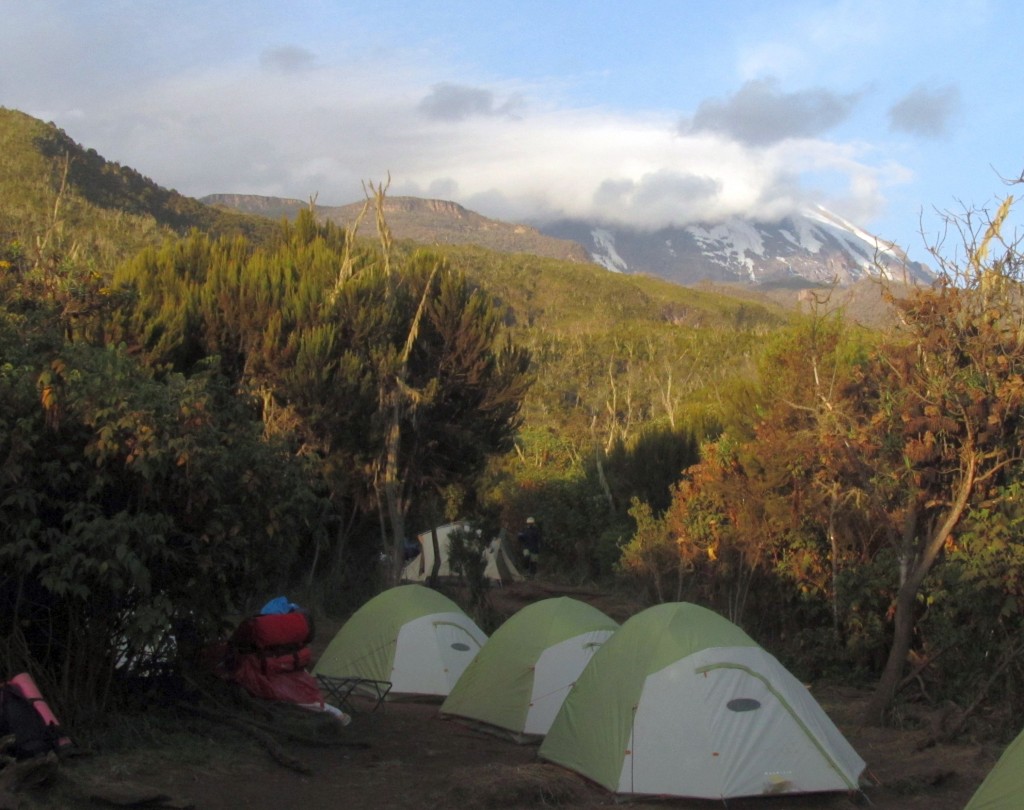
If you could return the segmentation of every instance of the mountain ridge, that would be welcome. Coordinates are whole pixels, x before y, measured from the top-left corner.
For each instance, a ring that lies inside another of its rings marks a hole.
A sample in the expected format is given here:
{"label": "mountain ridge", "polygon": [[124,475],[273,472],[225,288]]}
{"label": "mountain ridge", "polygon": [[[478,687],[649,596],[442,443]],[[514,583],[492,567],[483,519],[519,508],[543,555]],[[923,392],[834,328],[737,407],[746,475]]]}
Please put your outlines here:
{"label": "mountain ridge", "polygon": [[[720,223],[693,224],[647,231],[612,224],[566,219],[544,222],[511,223],[486,217],[450,200],[400,196],[385,198],[385,214],[394,237],[427,244],[472,244],[506,253],[530,253],[544,257],[594,263],[614,272],[651,275],[687,286],[705,283],[739,284],[757,287],[786,285],[795,287],[852,286],[865,279],[879,278],[900,283],[930,283],[934,276],[925,265],[911,261],[893,244],[820,207],[769,224],[736,218]],[[356,221],[364,203],[327,207],[294,199],[234,194],[215,194],[199,198],[202,203],[246,213],[291,218],[312,204],[320,217],[346,226]],[[372,217],[361,222],[360,234],[372,235],[375,226]]]}
{"label": "mountain ridge", "polygon": [[[453,201],[405,196],[385,196],[384,213],[393,236],[425,244],[472,244],[505,253],[528,253],[542,257],[589,263],[590,258],[585,249],[576,242],[547,235],[532,226],[487,218]],[[238,194],[213,194],[199,198],[200,202],[217,208],[294,220],[299,211],[312,205],[319,218],[344,226],[354,224],[365,203],[359,202],[338,206],[326,206],[295,199]],[[373,236],[377,232],[374,216],[363,218],[358,233],[363,236]]]}

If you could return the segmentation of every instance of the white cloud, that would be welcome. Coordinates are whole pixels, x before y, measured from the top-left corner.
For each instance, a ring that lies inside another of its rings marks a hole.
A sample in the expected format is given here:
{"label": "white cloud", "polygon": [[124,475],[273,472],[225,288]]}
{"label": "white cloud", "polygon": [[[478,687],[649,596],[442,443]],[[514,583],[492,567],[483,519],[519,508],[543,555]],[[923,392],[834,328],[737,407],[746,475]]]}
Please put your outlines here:
{"label": "white cloud", "polygon": [[[161,184],[195,196],[223,191],[306,198],[315,193],[322,204],[342,204],[362,198],[364,182],[392,178],[391,192],[448,197],[488,215],[516,219],[562,216],[592,217],[652,227],[744,215],[778,218],[812,198],[852,218],[877,214],[887,181],[900,175],[868,149],[824,137],[847,114],[855,98],[825,89],[785,91],[763,78],[684,112],[695,125],[680,133],[677,114],[633,112],[572,105],[565,80],[549,74],[534,83],[485,79],[438,48],[387,49],[387,58],[373,58],[343,42],[330,49],[323,38],[302,38],[267,22],[225,37],[224,49],[206,49],[199,59],[186,49],[172,61],[181,33],[163,45],[155,31],[149,39],[127,39],[124,49],[90,53],[86,40],[105,28],[95,19],[76,41],[72,24],[55,22],[54,41],[64,42],[77,69],[62,69],[61,79],[35,85],[35,96],[21,89],[44,61],[21,48],[23,80],[9,83],[40,106],[14,105],[59,122],[76,139],[110,159],[135,167]],[[788,60],[794,70],[802,65],[798,43],[775,38],[762,47],[762,66]],[[807,36],[815,49],[824,49],[829,38],[823,26]],[[163,62],[150,65],[144,59],[153,47],[162,48]],[[6,66],[17,64],[0,54],[0,91]],[[213,29],[204,32],[207,46],[216,38]],[[229,14],[231,4],[219,4],[219,14]]]}
{"label": "white cloud", "polygon": [[[805,202],[799,179],[811,155],[818,166],[827,167],[835,197],[859,212],[876,208],[882,177],[854,148],[807,136],[792,146],[765,141],[746,146],[727,135],[695,130],[682,135],[667,116],[628,115],[599,109],[558,109],[548,106],[538,88],[460,86],[449,92],[425,84],[416,65],[399,66],[386,76],[350,64],[325,67],[309,53],[284,50],[270,58],[277,70],[265,71],[257,64],[193,71],[90,102],[84,118],[68,134],[112,159],[131,165],[161,183],[195,196],[224,191],[307,198],[316,193],[321,204],[341,204],[360,199],[364,182],[392,177],[391,192],[450,197],[489,216],[530,220],[558,216],[594,217],[649,227],[719,219],[734,215],[778,217]],[[528,98],[515,118],[503,113],[510,98]],[[437,102],[435,115],[423,115],[424,98]]]}

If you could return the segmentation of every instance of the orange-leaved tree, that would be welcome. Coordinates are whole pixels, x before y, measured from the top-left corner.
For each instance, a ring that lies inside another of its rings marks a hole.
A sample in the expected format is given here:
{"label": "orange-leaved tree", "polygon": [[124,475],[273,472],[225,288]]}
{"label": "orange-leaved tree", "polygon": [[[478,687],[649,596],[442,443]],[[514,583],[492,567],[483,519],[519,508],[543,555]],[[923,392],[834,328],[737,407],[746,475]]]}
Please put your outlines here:
{"label": "orange-leaved tree", "polygon": [[925,579],[972,509],[1021,466],[1024,434],[1024,288],[1017,240],[1003,238],[1002,230],[1013,205],[1009,196],[992,217],[969,214],[950,220],[958,229],[966,251],[963,261],[938,257],[942,274],[939,284],[896,303],[901,316],[899,328],[869,369],[874,395],[865,399],[862,426],[876,435],[877,490],[884,493],[885,513],[897,546],[899,584],[892,609],[893,633],[889,654],[878,684],[865,712],[868,722],[882,722],[901,681],[911,647],[919,596]]}

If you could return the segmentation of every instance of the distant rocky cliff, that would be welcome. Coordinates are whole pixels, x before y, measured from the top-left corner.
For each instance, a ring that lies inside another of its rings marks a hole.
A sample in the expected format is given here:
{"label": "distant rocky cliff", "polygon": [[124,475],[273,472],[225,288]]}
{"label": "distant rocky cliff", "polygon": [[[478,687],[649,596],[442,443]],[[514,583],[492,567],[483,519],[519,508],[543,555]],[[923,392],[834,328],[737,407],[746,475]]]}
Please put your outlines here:
{"label": "distant rocky cliff", "polygon": [[[390,230],[397,239],[406,239],[425,244],[474,244],[504,253],[522,253],[577,262],[591,261],[587,251],[578,243],[544,234],[534,227],[486,218],[451,201],[396,196],[385,198],[385,212]],[[298,200],[254,195],[216,194],[201,199],[205,204],[276,218],[286,217],[291,219],[310,204]],[[341,206],[316,206],[317,217],[343,225],[352,225],[364,204],[360,202]],[[374,217],[364,218],[360,232],[364,235],[373,235],[375,227]]]}

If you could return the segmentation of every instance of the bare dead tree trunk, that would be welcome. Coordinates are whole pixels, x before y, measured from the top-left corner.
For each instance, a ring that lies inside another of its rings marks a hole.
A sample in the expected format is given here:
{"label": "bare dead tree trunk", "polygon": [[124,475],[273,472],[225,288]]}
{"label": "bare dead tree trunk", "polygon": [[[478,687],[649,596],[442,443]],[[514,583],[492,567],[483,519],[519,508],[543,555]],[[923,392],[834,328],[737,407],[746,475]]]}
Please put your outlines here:
{"label": "bare dead tree trunk", "polygon": [[390,581],[392,585],[397,585],[401,577],[403,559],[405,531],[403,510],[400,505],[400,486],[398,478],[401,408],[396,395],[392,408],[392,419],[389,428],[386,446],[386,459],[384,468],[383,483],[384,493],[392,536],[391,561],[391,572]]}
{"label": "bare dead tree trunk", "polygon": [[[380,384],[380,402],[391,411],[383,454],[382,482],[391,532],[391,552],[390,579],[392,584],[398,584],[401,576],[405,538],[403,485],[400,479],[400,454],[402,423],[405,416],[417,406],[420,393],[407,385],[409,362],[434,282],[441,265],[436,262],[428,278],[405,340],[404,346],[390,368],[383,368]],[[392,237],[384,216],[384,201],[387,185],[369,185],[376,211],[376,223],[383,256],[385,278],[390,279],[391,265]]]}
{"label": "bare dead tree trunk", "polygon": [[674,432],[676,426],[675,419],[674,403],[672,397],[672,391],[673,381],[671,368],[667,368],[664,378],[664,386],[660,380],[656,380],[659,394],[671,428]]}
{"label": "bare dead tree trunk", "polygon": [[597,415],[594,414],[591,425],[591,432],[593,441],[595,462],[597,470],[599,482],[603,493],[608,504],[610,512],[615,510],[614,499],[604,473],[601,448],[597,440],[596,429]]}
{"label": "bare dead tree trunk", "polygon": [[439,539],[437,533],[436,520],[432,520],[431,531],[431,536],[433,555],[433,559],[432,566],[428,581],[431,587],[437,587],[441,564],[441,555]]}
{"label": "bare dead tree trunk", "polygon": [[605,407],[609,417],[609,422],[608,435],[605,444],[606,453],[610,451],[615,439],[617,428],[618,393],[614,375],[614,358],[609,360],[608,371],[610,390],[610,399],[606,400]]}
{"label": "bare dead tree trunk", "polygon": [[830,494],[829,513],[827,531],[831,552],[831,576],[832,584],[831,603],[833,623],[833,627],[838,637],[840,626],[838,591],[839,557],[839,546],[836,533],[836,515],[838,507],[838,496],[837,492],[838,484],[833,483]]}

